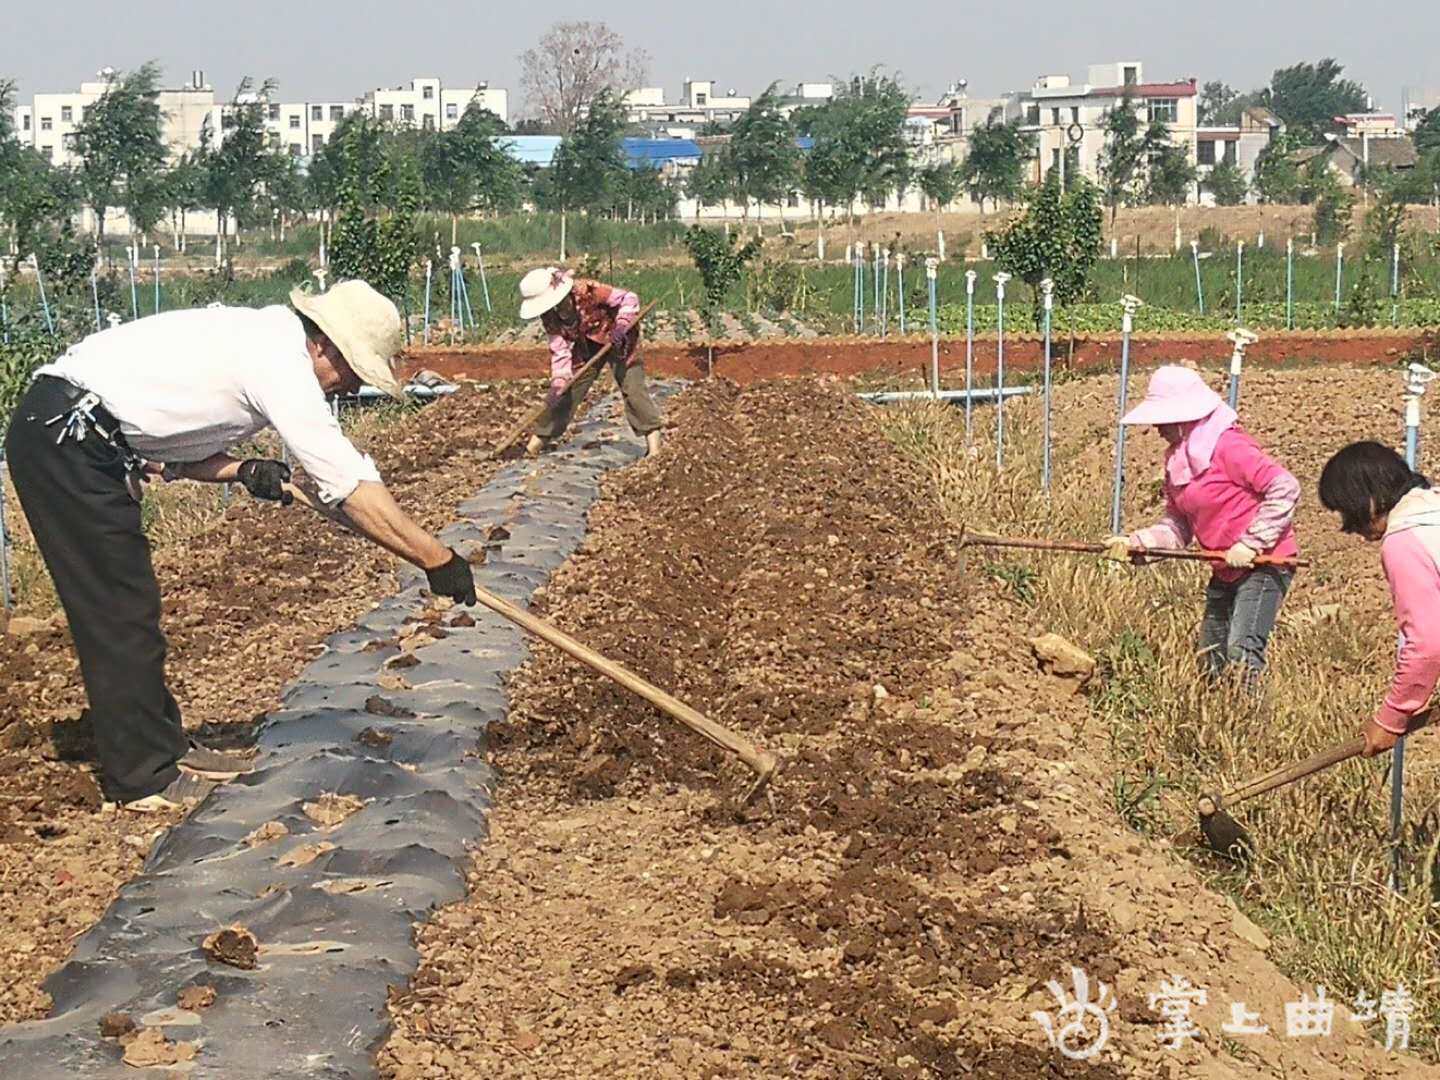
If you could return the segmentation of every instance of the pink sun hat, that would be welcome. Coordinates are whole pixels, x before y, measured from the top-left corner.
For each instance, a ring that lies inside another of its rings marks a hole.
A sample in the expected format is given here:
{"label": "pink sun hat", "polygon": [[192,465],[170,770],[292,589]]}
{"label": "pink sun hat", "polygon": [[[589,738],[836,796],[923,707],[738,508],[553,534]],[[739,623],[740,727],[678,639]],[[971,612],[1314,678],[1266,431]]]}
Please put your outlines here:
{"label": "pink sun hat", "polygon": [[1129,425],[1154,425],[1180,423],[1200,420],[1208,416],[1224,403],[1223,399],[1207,385],[1198,373],[1188,368],[1175,365],[1167,365],[1159,368],[1151,377],[1144,400],[1122,417],[1122,423]]}

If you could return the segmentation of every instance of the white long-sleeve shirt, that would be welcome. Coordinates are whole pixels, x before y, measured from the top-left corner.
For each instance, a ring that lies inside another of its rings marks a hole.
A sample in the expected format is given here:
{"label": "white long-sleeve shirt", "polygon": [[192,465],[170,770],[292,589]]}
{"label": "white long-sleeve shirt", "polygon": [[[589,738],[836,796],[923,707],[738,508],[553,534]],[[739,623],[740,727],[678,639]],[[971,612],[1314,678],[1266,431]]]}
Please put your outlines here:
{"label": "white long-sleeve shirt", "polygon": [[130,448],[148,460],[175,464],[197,462],[226,451],[271,425],[329,504],[345,500],[361,482],[381,480],[373,461],[358,451],[343,434],[316,379],[300,318],[286,306],[259,309],[222,307],[174,311],[151,316],[88,336],[37,374],[56,376],[96,394],[119,422]]}

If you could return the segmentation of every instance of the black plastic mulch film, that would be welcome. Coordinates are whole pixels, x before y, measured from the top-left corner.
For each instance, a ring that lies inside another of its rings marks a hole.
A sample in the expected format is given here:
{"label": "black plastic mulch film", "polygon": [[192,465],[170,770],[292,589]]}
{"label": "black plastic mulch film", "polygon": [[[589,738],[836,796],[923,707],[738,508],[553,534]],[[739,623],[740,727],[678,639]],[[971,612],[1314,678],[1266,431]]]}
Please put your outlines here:
{"label": "black plastic mulch film", "polygon": [[[374,1076],[374,1053],[390,1031],[386,987],[403,987],[418,965],[413,930],[436,908],[464,897],[468,852],[484,838],[495,776],[485,763],[484,729],[507,714],[503,681],[528,655],[522,630],[481,606],[473,609],[474,627],[445,627],[447,636],[414,651],[418,663],[399,672],[413,689],[387,690],[376,681],[396,654],[395,632],[419,613],[424,576],[405,566],[400,593],[382,602],[351,630],[330,637],[327,651],[305,669],[260,730],[256,771],[222,787],[154,847],[141,872],[78,943],[69,962],[44,982],[55,1003],[51,1018],[0,1029],[0,1077],[21,1080],[162,1075],[122,1065],[120,1045],[99,1035],[101,1016],[117,1010],[176,1039],[202,1043],[187,1075],[232,1080]],[[464,554],[487,548],[476,582],[521,607],[580,544],[602,473],[638,459],[642,445],[622,431],[613,394],[576,424],[562,449],[537,460],[512,463],[459,509],[461,519],[439,535]],[[245,971],[207,961],[199,946],[207,935],[234,922],[251,929],[262,946],[258,969]],[[356,796],[365,806],[330,830],[314,822],[301,808],[326,793]],[[177,994],[196,983],[215,987],[218,1000],[200,1013],[178,1009]],[[243,839],[265,822],[283,822],[289,835],[249,848]],[[282,865],[285,854],[322,841],[335,846],[303,866]],[[366,701],[377,694],[395,707],[391,717],[367,712]],[[488,538],[497,523],[509,538]]]}

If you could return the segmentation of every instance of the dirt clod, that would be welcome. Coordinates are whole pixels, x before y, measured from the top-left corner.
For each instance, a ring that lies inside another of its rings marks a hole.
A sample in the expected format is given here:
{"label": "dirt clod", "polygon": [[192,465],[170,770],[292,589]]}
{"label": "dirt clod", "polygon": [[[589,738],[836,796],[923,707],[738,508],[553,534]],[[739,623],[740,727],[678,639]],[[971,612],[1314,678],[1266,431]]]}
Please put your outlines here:
{"label": "dirt clod", "polygon": [[99,1022],[99,1030],[102,1037],[107,1038],[118,1038],[136,1029],[136,1023],[129,1014],[121,1012],[112,1012],[104,1015]]}
{"label": "dirt clod", "polygon": [[301,804],[305,814],[318,824],[327,827],[338,826],[351,816],[365,807],[365,800],[352,795],[333,793],[326,793],[314,801]]}
{"label": "dirt clod", "polygon": [[258,943],[254,935],[245,927],[236,925],[217,931],[206,937],[201,946],[207,958],[212,961],[245,970],[252,970],[257,967]]}
{"label": "dirt clod", "polygon": [[200,984],[188,987],[182,990],[178,996],[178,1005],[183,1009],[194,1011],[206,1009],[216,1001],[217,993],[213,986]]}

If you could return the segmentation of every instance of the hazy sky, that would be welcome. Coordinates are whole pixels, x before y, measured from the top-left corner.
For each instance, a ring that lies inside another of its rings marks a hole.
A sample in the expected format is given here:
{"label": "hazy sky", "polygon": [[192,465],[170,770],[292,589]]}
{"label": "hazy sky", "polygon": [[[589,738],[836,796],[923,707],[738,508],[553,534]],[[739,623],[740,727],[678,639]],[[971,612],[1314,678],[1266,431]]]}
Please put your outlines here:
{"label": "hazy sky", "polygon": [[1147,79],[1219,78],[1243,90],[1266,82],[1276,66],[1333,55],[1389,109],[1399,108],[1401,85],[1440,87],[1440,4],[1433,0],[1394,0],[1381,6],[1332,0],[1212,0],[1200,3],[1064,3],[1053,0],[977,5],[944,0],[790,2],[778,0],[687,3],[675,0],[636,0],[611,4],[369,0],[260,1],[239,5],[151,0],[69,0],[65,3],[0,0],[0,76],[17,78],[22,99],[37,91],[70,88],[106,64],[124,69],[154,58],[177,85],[196,67],[226,96],[242,75],[278,78],[283,100],[348,99],[378,85],[396,85],[414,75],[432,74],[455,86],[482,80],[512,89],[512,116],[524,113],[517,96],[518,57],[553,21],[605,14],[611,26],[652,55],[651,80],[674,100],[684,77],[710,79],[753,95],[774,79],[786,84],[843,75],[877,65],[897,70],[923,98],[934,97],[954,78],[968,78],[971,95],[984,96],[1027,87],[1040,73],[1067,72],[1082,77],[1089,62],[1142,59]]}

